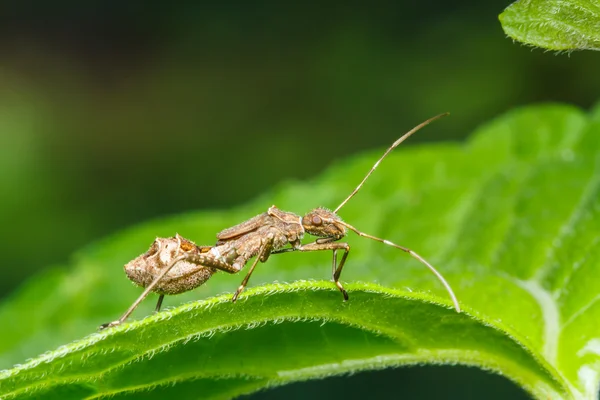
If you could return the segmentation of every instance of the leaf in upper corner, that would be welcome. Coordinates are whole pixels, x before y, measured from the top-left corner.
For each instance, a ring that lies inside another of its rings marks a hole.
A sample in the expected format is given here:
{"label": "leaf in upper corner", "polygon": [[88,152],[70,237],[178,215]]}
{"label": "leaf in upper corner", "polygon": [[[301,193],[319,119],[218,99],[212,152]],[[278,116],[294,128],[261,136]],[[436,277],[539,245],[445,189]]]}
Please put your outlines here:
{"label": "leaf in upper corner", "polygon": [[174,308],[149,317],[155,298],[148,299],[133,316],[133,322],[99,333],[92,333],[99,324],[113,319],[125,310],[140,292],[127,281],[120,266],[146,249],[155,236],[170,236],[177,232],[202,244],[214,243],[214,233],[262,212],[272,204],[301,213],[319,205],[333,207],[346,196],[380,154],[370,153],[336,165],[311,183],[286,185],[244,207],[226,212],[196,213],[147,224],[118,234],[78,253],[69,271],[55,271],[33,280],[0,309],[0,361],[6,367],[64,343],[76,341],[0,373],[0,397],[7,399],[33,395],[46,398],[139,398],[195,397],[201,392],[204,398],[229,398],[266,387],[347,372],[418,363],[463,363],[503,373],[537,398],[592,399],[597,395],[600,372],[600,233],[600,113],[585,114],[571,106],[547,105],[516,110],[480,128],[466,144],[435,144],[397,149],[377,170],[357,196],[339,214],[359,229],[410,247],[433,263],[451,283],[465,312],[456,314],[443,288],[423,266],[405,254],[361,237],[347,237],[352,249],[342,276],[351,298],[346,304],[330,281],[330,253],[274,255],[253,274],[249,290],[234,305],[228,300],[243,277],[218,274],[197,290],[164,300]]}
{"label": "leaf in upper corner", "polygon": [[500,16],[500,20],[505,33],[510,37],[523,43],[552,50],[600,50],[600,3],[594,0],[522,0],[512,3]]}

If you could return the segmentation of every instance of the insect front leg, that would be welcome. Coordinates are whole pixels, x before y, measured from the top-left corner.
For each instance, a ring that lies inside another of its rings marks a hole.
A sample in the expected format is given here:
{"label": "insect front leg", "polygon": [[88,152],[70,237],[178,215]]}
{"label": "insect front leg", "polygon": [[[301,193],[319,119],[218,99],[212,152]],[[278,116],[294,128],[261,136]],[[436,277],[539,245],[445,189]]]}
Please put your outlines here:
{"label": "insect front leg", "polygon": [[[343,268],[350,250],[350,246],[346,243],[335,242],[336,238],[332,237],[318,238],[315,242],[305,245],[281,249],[272,252],[271,254],[279,254],[297,251],[304,251],[302,252],[310,251],[331,250],[333,251],[332,264],[332,277],[334,282],[344,297],[344,301],[347,301],[349,298],[348,294],[339,280]],[[345,251],[338,266],[337,262],[337,250],[341,249]]]}
{"label": "insect front leg", "polygon": [[[343,268],[350,250],[350,246],[346,243],[334,242],[335,238],[321,238],[315,242],[300,246],[295,249],[296,250],[304,252],[312,251],[333,250],[332,273],[332,277],[335,284],[342,294],[345,302],[349,299],[348,294],[339,280]],[[338,265],[337,263],[337,250],[343,250],[344,253]]]}

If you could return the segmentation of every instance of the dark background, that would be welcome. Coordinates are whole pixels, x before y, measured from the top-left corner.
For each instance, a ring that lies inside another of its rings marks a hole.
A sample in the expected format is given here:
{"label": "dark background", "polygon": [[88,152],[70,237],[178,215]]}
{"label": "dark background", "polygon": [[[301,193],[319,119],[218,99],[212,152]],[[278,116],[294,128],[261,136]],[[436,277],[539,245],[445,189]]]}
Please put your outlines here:
{"label": "dark background", "polygon": [[[411,143],[438,140],[462,140],[481,123],[516,106],[541,101],[567,102],[588,108],[598,99],[600,59],[596,53],[555,54],[525,47],[506,38],[496,17],[510,1],[435,1],[321,5],[240,2],[150,5],[106,0],[81,2],[12,1],[0,4],[0,218],[3,265],[0,295],[6,298],[27,276],[53,264],[67,264],[70,253],[92,241],[123,228],[159,216],[203,208],[227,209],[248,200],[286,180],[313,177],[335,160],[366,149],[385,147],[402,133],[428,117],[449,110],[453,115],[411,139]],[[304,393],[316,398],[338,395],[351,399],[360,386],[387,398],[401,392],[408,398],[517,398],[520,389],[500,378],[466,368],[431,367],[390,370],[294,385],[254,395],[253,399]]]}

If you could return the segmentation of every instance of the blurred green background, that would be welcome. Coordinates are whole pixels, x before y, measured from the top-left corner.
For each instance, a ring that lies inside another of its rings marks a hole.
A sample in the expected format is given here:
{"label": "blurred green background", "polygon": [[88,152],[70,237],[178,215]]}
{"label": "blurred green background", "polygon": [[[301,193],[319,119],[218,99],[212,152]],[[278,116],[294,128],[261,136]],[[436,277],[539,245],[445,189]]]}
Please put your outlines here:
{"label": "blurred green background", "polygon": [[[389,145],[399,135],[426,118],[448,110],[453,114],[411,139],[410,143],[441,140],[462,140],[480,124],[515,106],[543,101],[569,102],[588,109],[598,98],[600,56],[590,52],[557,55],[524,47],[506,38],[496,17],[510,1],[446,1],[351,3],[320,5],[238,1],[190,4],[144,4],[109,1],[13,1],[0,4],[0,205],[2,272],[0,295],[5,298],[30,275],[51,265],[66,264],[73,251],[112,232],[152,218],[202,208],[227,208],[248,200],[286,180],[309,178],[348,154]],[[347,382],[366,382],[368,389],[383,394],[401,390],[407,398],[424,398],[426,390],[440,389],[439,398],[477,398],[476,391],[459,392],[486,381],[479,395],[496,386],[498,398],[507,398],[504,390],[520,393],[511,383],[466,368],[431,367],[362,374],[336,386],[335,380],[314,382],[254,395],[253,399],[292,393],[330,394],[359,393]],[[437,384],[425,389],[422,384],[435,374]]]}

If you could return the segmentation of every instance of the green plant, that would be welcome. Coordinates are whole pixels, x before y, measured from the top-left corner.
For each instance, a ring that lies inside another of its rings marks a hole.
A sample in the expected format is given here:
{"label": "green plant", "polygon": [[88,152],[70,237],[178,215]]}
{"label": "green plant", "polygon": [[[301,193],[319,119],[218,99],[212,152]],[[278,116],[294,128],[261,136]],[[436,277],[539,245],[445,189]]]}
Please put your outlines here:
{"label": "green plant", "polygon": [[[0,397],[7,399],[34,394],[48,398],[93,398],[113,395],[117,398],[134,398],[138,390],[156,398],[202,392],[203,398],[226,398],[274,385],[354,371],[410,364],[461,363],[505,374],[537,398],[591,399],[597,396],[599,376],[600,264],[600,107],[588,115],[570,106],[546,105],[515,110],[479,129],[466,144],[435,144],[397,149],[341,214],[357,227],[414,248],[442,271],[456,291],[465,313],[455,314],[443,288],[424,267],[400,252],[358,237],[348,237],[352,249],[343,278],[351,298],[346,304],[328,278],[330,254],[279,254],[257,268],[248,291],[233,305],[228,300],[242,277],[218,274],[196,291],[166,300],[166,305],[182,305],[137,321],[88,336],[0,373]],[[287,184],[241,208],[225,212],[200,212],[157,221],[125,231],[80,252],[69,269],[55,269],[33,280],[0,308],[0,323],[3,327],[0,362],[5,367],[94,331],[97,326],[119,315],[140,292],[128,283],[120,266],[144,250],[155,236],[168,236],[178,232],[203,244],[212,243],[215,232],[265,210],[271,203],[300,213],[317,205],[336,205],[368,169],[378,152],[339,163],[311,182]],[[154,302],[148,299],[135,315],[139,318],[150,313]]]}
{"label": "green plant", "polygon": [[600,50],[600,4],[594,0],[520,0],[509,6],[499,17],[506,35],[523,43],[552,50]]}

